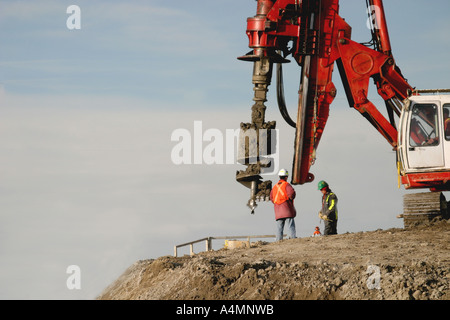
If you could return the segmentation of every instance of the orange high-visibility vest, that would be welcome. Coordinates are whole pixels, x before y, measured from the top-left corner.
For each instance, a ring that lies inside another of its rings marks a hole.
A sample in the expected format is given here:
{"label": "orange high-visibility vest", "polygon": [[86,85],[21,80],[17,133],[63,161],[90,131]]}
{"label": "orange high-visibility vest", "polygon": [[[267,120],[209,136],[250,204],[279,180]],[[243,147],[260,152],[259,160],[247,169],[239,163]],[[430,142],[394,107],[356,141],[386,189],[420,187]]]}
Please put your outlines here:
{"label": "orange high-visibility vest", "polygon": [[288,182],[284,180],[281,180],[274,186],[273,191],[273,203],[277,204],[281,204],[288,200],[289,200],[289,198],[286,191],[286,187],[288,183]]}

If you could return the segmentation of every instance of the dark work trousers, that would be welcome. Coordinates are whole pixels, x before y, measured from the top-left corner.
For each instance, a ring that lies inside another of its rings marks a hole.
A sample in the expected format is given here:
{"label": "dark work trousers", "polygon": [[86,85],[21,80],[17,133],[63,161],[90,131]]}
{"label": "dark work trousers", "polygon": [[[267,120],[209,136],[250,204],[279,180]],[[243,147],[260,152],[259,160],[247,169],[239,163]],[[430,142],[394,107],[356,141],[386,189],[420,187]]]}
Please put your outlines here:
{"label": "dark work trousers", "polygon": [[325,226],[324,231],[324,235],[333,235],[337,234],[337,220],[330,221],[326,221],[326,219],[324,222]]}

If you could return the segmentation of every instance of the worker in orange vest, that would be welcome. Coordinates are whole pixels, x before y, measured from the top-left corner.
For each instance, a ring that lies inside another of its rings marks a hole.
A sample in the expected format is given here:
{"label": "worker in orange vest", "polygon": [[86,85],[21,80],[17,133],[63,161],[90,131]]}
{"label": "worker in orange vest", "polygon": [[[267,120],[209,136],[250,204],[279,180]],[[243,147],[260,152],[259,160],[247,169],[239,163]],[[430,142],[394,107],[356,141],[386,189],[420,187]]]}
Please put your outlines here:
{"label": "worker in orange vest", "polygon": [[277,223],[277,229],[276,240],[278,241],[283,239],[283,232],[285,224],[287,223],[290,238],[296,238],[296,231],[294,218],[296,217],[296,210],[294,206],[294,200],[296,193],[292,186],[287,182],[288,172],[284,169],[279,170],[279,176],[280,180],[272,189],[270,195],[270,200],[274,203],[275,219]]}
{"label": "worker in orange vest", "polygon": [[317,226],[316,225],[315,230],[313,234],[314,237],[323,235],[321,234],[319,226]]}

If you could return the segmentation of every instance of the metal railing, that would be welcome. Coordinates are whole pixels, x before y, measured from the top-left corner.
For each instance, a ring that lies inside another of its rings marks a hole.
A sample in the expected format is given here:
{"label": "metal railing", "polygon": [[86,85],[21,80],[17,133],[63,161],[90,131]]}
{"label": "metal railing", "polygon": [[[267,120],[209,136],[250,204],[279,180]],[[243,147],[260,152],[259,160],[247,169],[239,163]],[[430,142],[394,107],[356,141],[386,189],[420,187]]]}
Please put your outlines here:
{"label": "metal railing", "polygon": [[212,240],[218,240],[223,239],[221,240],[242,239],[247,239],[250,248],[250,239],[269,238],[276,238],[276,236],[274,235],[248,235],[246,236],[235,236],[213,237],[208,237],[177,245],[174,246],[174,257],[178,257],[178,248],[179,248],[190,245],[190,254],[191,256],[195,254],[194,252],[194,248],[193,247],[195,243],[203,242],[204,240],[205,244],[205,250],[207,251],[211,251],[212,249]]}

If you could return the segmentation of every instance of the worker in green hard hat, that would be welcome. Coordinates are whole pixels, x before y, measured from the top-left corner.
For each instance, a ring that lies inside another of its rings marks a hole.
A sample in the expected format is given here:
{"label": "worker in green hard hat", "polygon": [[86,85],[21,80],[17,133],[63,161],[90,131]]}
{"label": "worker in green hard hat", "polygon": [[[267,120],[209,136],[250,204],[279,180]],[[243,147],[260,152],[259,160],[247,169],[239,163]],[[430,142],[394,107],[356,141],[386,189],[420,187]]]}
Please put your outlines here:
{"label": "worker in green hard hat", "polygon": [[332,192],[327,182],[322,180],[318,184],[318,190],[320,190],[323,195],[322,198],[322,208],[319,213],[319,218],[323,220],[325,225],[324,231],[324,235],[330,235],[337,234],[337,227],[338,213],[337,204],[338,200],[336,195]]}

